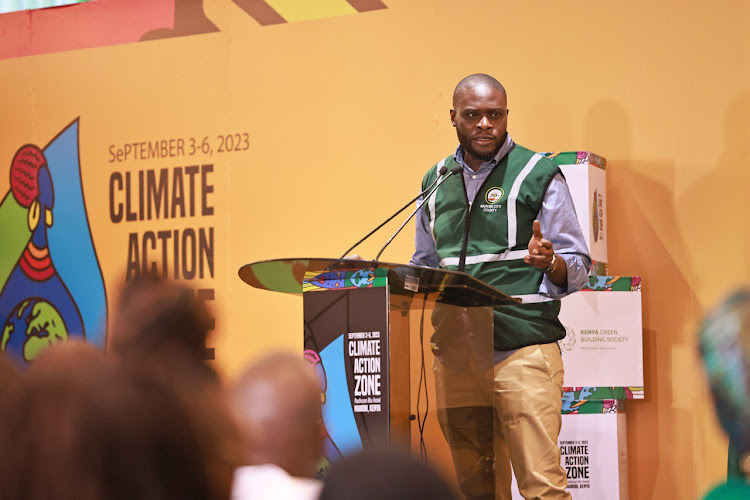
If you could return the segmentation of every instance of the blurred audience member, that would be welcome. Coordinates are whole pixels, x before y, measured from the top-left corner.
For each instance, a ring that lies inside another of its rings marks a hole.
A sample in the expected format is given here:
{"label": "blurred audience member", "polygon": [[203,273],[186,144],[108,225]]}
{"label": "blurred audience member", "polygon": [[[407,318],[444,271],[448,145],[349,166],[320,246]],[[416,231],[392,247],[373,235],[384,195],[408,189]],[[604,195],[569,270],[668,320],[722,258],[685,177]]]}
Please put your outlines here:
{"label": "blurred audience member", "polygon": [[339,464],[334,464],[327,478],[320,497],[321,500],[409,500],[421,498],[435,500],[457,500],[458,496],[438,473],[430,467],[405,452],[387,449],[364,450],[363,452],[344,458]]}
{"label": "blurred audience member", "polygon": [[236,470],[232,492],[232,498],[240,500],[249,499],[316,499],[320,491],[321,483],[310,478],[314,476],[316,464],[322,453],[321,435],[319,422],[320,410],[320,393],[319,384],[309,366],[299,357],[284,353],[276,353],[262,359],[247,369],[235,385],[231,394],[232,409],[239,426],[244,446],[244,465]]}
{"label": "blurred audience member", "polygon": [[185,286],[153,274],[144,274],[125,285],[122,291],[110,340],[110,350],[133,375],[158,381],[175,394],[188,413],[193,431],[198,438],[213,486],[212,498],[229,498],[234,470],[240,462],[241,451],[237,432],[226,404],[226,397],[213,370],[203,358],[207,337],[212,326],[209,314],[204,303],[196,298],[194,291]]}
{"label": "blurred audience member", "polygon": [[750,498],[750,405],[750,290],[744,290],[732,294],[709,315],[705,319],[700,330],[700,348],[719,420],[734,446],[739,457],[739,467],[742,474],[741,478],[731,478],[724,484],[717,487],[705,497],[709,499]]}
{"label": "blurred audience member", "polygon": [[6,393],[18,380],[20,375],[18,367],[4,352],[0,351],[0,401],[4,398]]}
{"label": "blurred audience member", "polygon": [[210,486],[198,443],[190,427],[188,417],[174,396],[160,384],[132,377],[115,361],[89,345],[72,341],[46,349],[8,392],[0,405],[0,448],[3,458],[0,474],[0,497],[10,499],[119,499],[210,498]]}
{"label": "blurred audience member", "polygon": [[203,302],[197,299],[193,290],[174,281],[167,280],[156,274],[145,273],[123,286],[116,314],[115,322],[109,344],[112,351],[125,362],[160,375],[165,379],[178,383],[182,381],[173,375],[176,368],[182,376],[191,376],[192,381],[216,382],[215,373],[203,359],[207,337],[212,326],[210,317]]}

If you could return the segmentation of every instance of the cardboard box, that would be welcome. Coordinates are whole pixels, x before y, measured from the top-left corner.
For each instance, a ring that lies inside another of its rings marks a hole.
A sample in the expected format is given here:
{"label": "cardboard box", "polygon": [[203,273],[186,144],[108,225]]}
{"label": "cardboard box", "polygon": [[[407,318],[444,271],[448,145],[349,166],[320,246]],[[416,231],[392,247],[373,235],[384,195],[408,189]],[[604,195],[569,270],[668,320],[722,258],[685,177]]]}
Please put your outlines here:
{"label": "cardboard box", "polygon": [[586,288],[563,299],[559,317],[568,334],[559,343],[565,368],[564,383],[564,404],[585,400],[596,401],[619,399],[642,399],[644,395],[642,315],[641,302],[641,277],[592,277]]}
{"label": "cardboard box", "polygon": [[560,168],[565,177],[570,190],[581,227],[592,258],[598,265],[592,266],[591,275],[601,275],[606,272],[606,264],[608,263],[607,248],[606,177],[606,159],[593,153],[582,151],[575,152],[549,153],[546,156],[553,160]]}

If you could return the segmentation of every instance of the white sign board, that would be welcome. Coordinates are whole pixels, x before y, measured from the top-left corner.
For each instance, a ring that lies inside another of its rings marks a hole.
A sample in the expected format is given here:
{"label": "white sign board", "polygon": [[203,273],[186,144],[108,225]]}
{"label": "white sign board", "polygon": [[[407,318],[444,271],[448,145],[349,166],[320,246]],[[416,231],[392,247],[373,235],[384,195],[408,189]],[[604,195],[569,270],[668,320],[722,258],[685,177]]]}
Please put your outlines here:
{"label": "white sign board", "polygon": [[[568,483],[568,490],[574,500],[620,500],[628,498],[628,487],[626,433],[625,413],[620,413],[563,415],[561,433],[558,441],[561,451],[561,464],[566,472]],[[522,500],[514,476],[512,486],[512,498],[518,500]]]}
{"label": "white sign board", "polygon": [[563,298],[559,318],[568,333],[560,343],[565,372],[563,386],[570,387],[643,387],[643,349],[641,293],[640,289],[634,291],[582,291]]}

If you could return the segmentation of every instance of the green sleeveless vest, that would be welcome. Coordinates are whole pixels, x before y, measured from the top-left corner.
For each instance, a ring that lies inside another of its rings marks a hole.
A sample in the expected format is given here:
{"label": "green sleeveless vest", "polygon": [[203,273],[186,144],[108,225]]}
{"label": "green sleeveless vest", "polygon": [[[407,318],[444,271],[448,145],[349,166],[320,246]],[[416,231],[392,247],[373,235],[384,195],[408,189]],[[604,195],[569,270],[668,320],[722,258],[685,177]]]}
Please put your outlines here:
{"label": "green sleeveless vest", "polygon": [[[532,236],[532,223],[538,216],[548,184],[560,170],[551,160],[520,146],[516,145],[498,164],[483,183],[473,203],[469,204],[462,175],[446,179],[428,202],[427,209],[431,231],[440,261],[440,268],[464,271],[493,286],[504,293],[523,299],[523,304],[496,307],[494,311],[494,350],[509,350],[535,344],[543,344],[563,339],[565,331],[558,318],[561,302],[538,294],[543,277],[543,272],[524,263],[523,259],[528,253],[528,243]],[[435,180],[441,167],[454,168],[457,164],[451,154],[428,171],[423,180],[423,190]]]}

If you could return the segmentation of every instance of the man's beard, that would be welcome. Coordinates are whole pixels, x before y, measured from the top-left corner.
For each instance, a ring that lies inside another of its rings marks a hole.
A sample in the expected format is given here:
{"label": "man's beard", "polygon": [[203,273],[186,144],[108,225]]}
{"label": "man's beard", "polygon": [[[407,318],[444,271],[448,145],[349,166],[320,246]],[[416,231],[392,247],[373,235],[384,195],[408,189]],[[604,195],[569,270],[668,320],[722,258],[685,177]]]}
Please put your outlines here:
{"label": "man's beard", "polygon": [[486,162],[492,160],[501,148],[503,144],[503,141],[498,141],[496,147],[492,150],[488,152],[481,152],[476,150],[472,147],[472,143],[470,138],[460,135],[458,137],[461,145],[465,152],[467,152],[477,159]]}

